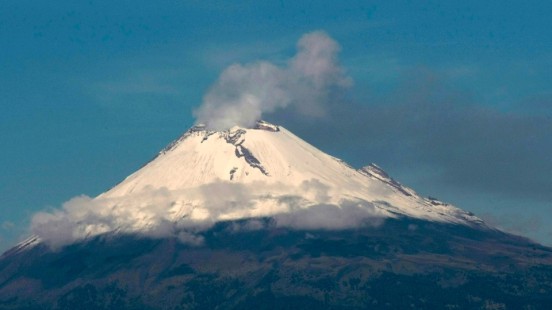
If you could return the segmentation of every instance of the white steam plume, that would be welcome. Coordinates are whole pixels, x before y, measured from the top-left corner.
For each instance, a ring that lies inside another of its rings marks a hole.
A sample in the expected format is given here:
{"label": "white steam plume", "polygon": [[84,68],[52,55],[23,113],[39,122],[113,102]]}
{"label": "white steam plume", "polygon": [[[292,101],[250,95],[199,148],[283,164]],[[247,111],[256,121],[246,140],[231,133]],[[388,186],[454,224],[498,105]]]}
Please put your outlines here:
{"label": "white steam plume", "polygon": [[292,106],[305,115],[318,117],[324,114],[324,106],[335,92],[339,92],[351,85],[352,81],[338,64],[337,56],[340,48],[336,41],[320,30],[303,35],[297,45],[297,54],[289,60],[286,66],[280,67],[264,61],[244,65],[234,64],[223,71],[219,78],[205,96],[200,107],[194,111],[198,123],[206,124],[210,129],[219,130],[227,129],[235,125],[250,127],[265,114],[270,113],[285,107]]}

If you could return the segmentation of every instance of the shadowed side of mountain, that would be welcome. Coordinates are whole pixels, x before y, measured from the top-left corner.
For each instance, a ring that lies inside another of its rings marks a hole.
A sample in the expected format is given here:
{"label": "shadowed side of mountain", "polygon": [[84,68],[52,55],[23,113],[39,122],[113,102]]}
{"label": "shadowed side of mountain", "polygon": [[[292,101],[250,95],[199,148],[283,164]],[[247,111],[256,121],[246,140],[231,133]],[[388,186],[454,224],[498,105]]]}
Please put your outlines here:
{"label": "shadowed side of mountain", "polygon": [[254,225],[248,220],[221,222],[202,234],[204,244],[197,246],[186,245],[175,239],[151,239],[128,235],[106,235],[53,251],[41,244],[26,251],[7,253],[0,259],[0,309],[38,308],[43,309],[88,309],[109,308],[132,309],[192,309],[219,308],[259,309],[320,308],[337,309],[378,308],[483,308],[494,305],[498,307],[546,309],[552,305],[552,250],[525,239],[494,230],[474,229],[464,225],[456,225],[409,219],[390,219],[380,226],[348,230],[294,230],[278,227],[271,218],[255,219]]}

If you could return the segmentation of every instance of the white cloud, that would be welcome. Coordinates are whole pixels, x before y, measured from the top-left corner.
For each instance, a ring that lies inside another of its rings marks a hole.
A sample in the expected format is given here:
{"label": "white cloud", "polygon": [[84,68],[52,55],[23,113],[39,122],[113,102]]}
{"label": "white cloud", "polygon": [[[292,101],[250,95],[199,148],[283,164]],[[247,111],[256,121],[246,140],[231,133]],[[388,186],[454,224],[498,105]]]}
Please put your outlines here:
{"label": "white cloud", "polygon": [[292,212],[279,214],[274,217],[278,226],[284,227],[288,227],[296,229],[319,229],[336,230],[361,227],[362,226],[378,226],[383,222],[384,218],[378,214],[377,209],[371,204],[366,202],[350,201],[343,201],[340,205],[324,204],[316,205],[309,208],[301,208],[290,211]]}
{"label": "white cloud", "polygon": [[194,111],[198,123],[203,123],[212,129],[218,130],[225,129],[238,125],[247,127],[251,126],[264,115],[289,106],[308,116],[318,117],[324,114],[324,106],[332,97],[336,93],[350,86],[353,82],[345,73],[338,63],[337,55],[340,49],[339,45],[324,32],[318,31],[303,35],[297,44],[298,52],[283,68],[264,61],[244,65],[238,64],[232,65],[223,71],[219,78],[204,97],[203,102],[199,108]]}
{"label": "white cloud", "polygon": [[202,233],[218,221],[241,219],[248,219],[250,223],[236,228],[240,230],[255,230],[264,228],[263,222],[255,219],[262,217],[274,217],[277,226],[298,229],[343,229],[368,225],[379,225],[383,218],[374,205],[364,201],[342,201],[330,203],[327,186],[317,180],[310,180],[293,189],[280,184],[268,184],[261,182],[247,185],[228,182],[218,182],[186,190],[172,191],[165,189],[147,190],[139,194],[110,199],[92,198],[85,196],[76,197],[63,204],[62,208],[35,214],[32,219],[31,228],[32,233],[39,236],[44,242],[54,248],[99,235],[113,233],[137,234],[154,238],[175,237],[187,244],[197,245],[203,242]]}

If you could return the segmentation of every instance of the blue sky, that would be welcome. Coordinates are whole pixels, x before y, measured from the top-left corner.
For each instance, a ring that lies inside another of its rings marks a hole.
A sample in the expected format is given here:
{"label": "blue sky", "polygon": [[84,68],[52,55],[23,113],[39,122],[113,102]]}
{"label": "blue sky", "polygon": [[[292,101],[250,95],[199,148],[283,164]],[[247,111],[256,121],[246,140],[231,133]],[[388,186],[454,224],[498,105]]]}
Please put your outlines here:
{"label": "blue sky", "polygon": [[192,112],[202,101],[202,97],[227,65],[265,60],[279,65],[295,53],[295,42],[305,33],[322,29],[342,46],[340,62],[355,82],[345,98],[328,107],[330,117],[306,120],[285,110],[268,116],[328,153],[342,158],[357,167],[374,161],[400,181],[423,193],[451,202],[505,228],[552,246],[552,135],[552,3],[544,1],[463,1],[459,3],[451,1],[346,1],[243,1],[231,5],[223,1],[48,1],[0,1],[0,250],[5,249],[25,234],[30,217],[37,211],[56,207],[80,193],[93,196],[105,191],[153,157],[158,151],[194,123]]}

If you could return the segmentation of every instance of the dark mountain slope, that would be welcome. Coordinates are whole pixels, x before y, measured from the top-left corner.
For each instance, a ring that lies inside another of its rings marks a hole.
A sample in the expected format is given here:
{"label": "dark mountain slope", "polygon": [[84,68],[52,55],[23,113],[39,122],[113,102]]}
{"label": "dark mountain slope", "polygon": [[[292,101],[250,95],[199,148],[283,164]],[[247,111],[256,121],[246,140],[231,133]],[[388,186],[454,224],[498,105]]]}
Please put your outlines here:
{"label": "dark mountain slope", "polygon": [[461,225],[442,224],[405,218],[400,220],[390,219],[378,227],[338,231],[303,231],[278,228],[271,219],[264,219],[265,228],[250,231],[247,220],[219,223],[203,234],[204,244],[200,246],[189,246],[172,239],[152,239],[129,236],[106,235],[53,251],[42,245],[21,252],[7,253],[0,259],[0,309],[248,309],[295,309],[299,308],[358,309],[550,309],[552,305],[552,249],[541,246],[523,238],[488,229],[476,229]]}

